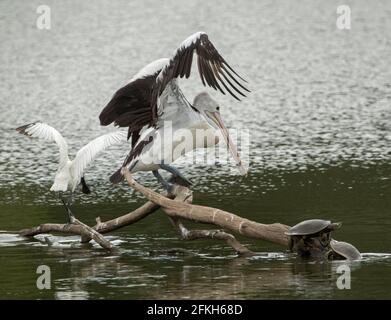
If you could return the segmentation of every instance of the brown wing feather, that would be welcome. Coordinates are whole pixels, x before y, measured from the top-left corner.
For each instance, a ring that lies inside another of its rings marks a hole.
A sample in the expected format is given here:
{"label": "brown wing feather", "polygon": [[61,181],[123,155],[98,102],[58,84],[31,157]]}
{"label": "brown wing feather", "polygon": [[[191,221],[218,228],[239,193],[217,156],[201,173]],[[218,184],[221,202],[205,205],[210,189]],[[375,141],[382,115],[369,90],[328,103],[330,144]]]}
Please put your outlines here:
{"label": "brown wing feather", "polygon": [[128,139],[132,137],[132,147],[134,147],[139,137],[140,130],[145,126],[152,125],[153,121],[153,117],[151,107],[151,90],[158,74],[160,70],[155,74],[134,80],[117,91],[109,102],[102,111],[99,117],[101,125],[108,125],[114,122],[115,125],[121,127],[129,127],[128,132]]}

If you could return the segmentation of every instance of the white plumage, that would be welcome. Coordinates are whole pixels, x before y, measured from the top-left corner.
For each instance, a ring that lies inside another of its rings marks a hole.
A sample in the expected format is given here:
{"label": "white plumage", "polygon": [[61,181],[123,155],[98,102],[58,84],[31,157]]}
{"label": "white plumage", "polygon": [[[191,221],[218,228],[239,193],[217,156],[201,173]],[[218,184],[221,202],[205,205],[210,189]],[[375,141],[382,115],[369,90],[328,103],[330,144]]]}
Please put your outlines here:
{"label": "white plumage", "polygon": [[143,79],[149,76],[153,75],[157,72],[158,72],[169,63],[169,59],[167,58],[162,58],[157,60],[156,60],[145,66],[135,75],[134,75],[130,81],[130,82],[134,81],[138,79]]}
{"label": "white plumage", "polygon": [[52,191],[61,192],[69,191],[73,192],[80,183],[86,168],[96,157],[98,153],[113,145],[124,143],[127,141],[127,136],[125,131],[117,131],[100,136],[90,142],[79,150],[73,160],[70,160],[68,153],[68,146],[66,141],[62,135],[54,128],[47,124],[39,122],[36,122],[17,128],[17,131],[28,136],[56,142],[59,149],[60,156],[58,169],[54,179],[54,182],[50,189]]}

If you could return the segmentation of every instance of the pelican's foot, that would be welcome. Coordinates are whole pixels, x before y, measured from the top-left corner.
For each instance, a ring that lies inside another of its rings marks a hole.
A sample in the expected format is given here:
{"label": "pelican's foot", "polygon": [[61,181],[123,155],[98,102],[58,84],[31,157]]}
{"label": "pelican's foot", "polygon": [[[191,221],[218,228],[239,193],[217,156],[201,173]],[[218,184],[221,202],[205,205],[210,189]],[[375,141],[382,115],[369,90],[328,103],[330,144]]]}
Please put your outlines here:
{"label": "pelican's foot", "polygon": [[155,170],[154,169],[153,174],[159,182],[160,183],[161,183],[164,188],[168,193],[172,193],[174,190],[175,185],[167,181],[162,177],[158,171],[159,170]]}
{"label": "pelican's foot", "polygon": [[168,183],[168,185],[166,189],[167,193],[170,194],[174,194],[175,192],[175,190],[176,186],[174,184]]}
{"label": "pelican's foot", "polygon": [[163,163],[161,163],[160,166],[160,168],[171,173],[173,176],[173,177],[170,181],[181,185],[186,187],[190,187],[193,183],[188,179],[181,174],[177,168],[176,170],[176,168]]}
{"label": "pelican's foot", "polygon": [[193,185],[193,183],[187,179],[185,179],[179,176],[172,175],[169,180],[170,183],[182,186],[189,188]]}

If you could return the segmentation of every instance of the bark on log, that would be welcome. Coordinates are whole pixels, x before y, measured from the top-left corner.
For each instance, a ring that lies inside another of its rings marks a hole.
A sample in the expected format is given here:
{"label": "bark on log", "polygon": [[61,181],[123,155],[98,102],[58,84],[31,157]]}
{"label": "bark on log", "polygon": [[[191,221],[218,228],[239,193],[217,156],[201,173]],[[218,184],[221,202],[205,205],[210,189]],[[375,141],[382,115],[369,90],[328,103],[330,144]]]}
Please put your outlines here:
{"label": "bark on log", "polygon": [[[213,224],[225,229],[248,237],[261,239],[267,241],[286,246],[288,245],[288,237],[284,234],[290,227],[281,223],[265,224],[252,221],[238,216],[234,214],[220,209],[186,203],[186,201],[178,201],[169,199],[137,183],[132,177],[128,170],[123,170],[123,173],[129,185],[136,190],[140,192],[151,201],[161,206],[170,217],[175,218],[180,218],[208,224]],[[185,200],[193,196],[191,192],[188,188],[180,186],[176,186],[180,189],[180,193]]]}
{"label": "bark on log", "polygon": [[[188,230],[178,218],[169,216],[169,219],[173,225],[177,230],[181,236],[183,240],[211,239],[223,240],[224,241],[235,250],[236,253],[241,256],[252,256],[254,253],[244,246],[231,234],[227,233],[222,230]],[[187,191],[188,189],[177,186],[174,190],[175,194],[177,195],[175,199],[177,201],[183,201],[184,203],[191,204],[193,199],[191,190]],[[164,207],[163,210],[167,210]]]}

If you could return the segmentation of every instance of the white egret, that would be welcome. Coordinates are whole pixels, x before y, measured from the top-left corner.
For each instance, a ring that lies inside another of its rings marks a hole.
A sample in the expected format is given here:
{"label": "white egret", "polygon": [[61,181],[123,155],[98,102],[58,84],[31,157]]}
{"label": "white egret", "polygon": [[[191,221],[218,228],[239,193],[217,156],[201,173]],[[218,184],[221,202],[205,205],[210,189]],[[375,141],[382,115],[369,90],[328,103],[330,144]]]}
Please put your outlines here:
{"label": "white egret", "polygon": [[[69,221],[73,215],[70,209],[72,202],[73,194],[77,186],[81,184],[83,193],[90,193],[90,190],[85,181],[84,176],[84,172],[87,167],[96,157],[98,153],[113,145],[124,143],[127,141],[127,136],[125,131],[117,131],[102,135],[90,142],[79,150],[73,160],[70,159],[68,153],[68,146],[66,141],[62,135],[54,128],[47,124],[40,122],[35,122],[20,127],[16,129],[19,133],[35,138],[40,138],[46,140],[55,142],[59,149],[59,162],[57,171],[52,185],[50,191],[56,192],[67,210]],[[70,191],[70,196],[66,201],[62,196],[66,191]]]}

